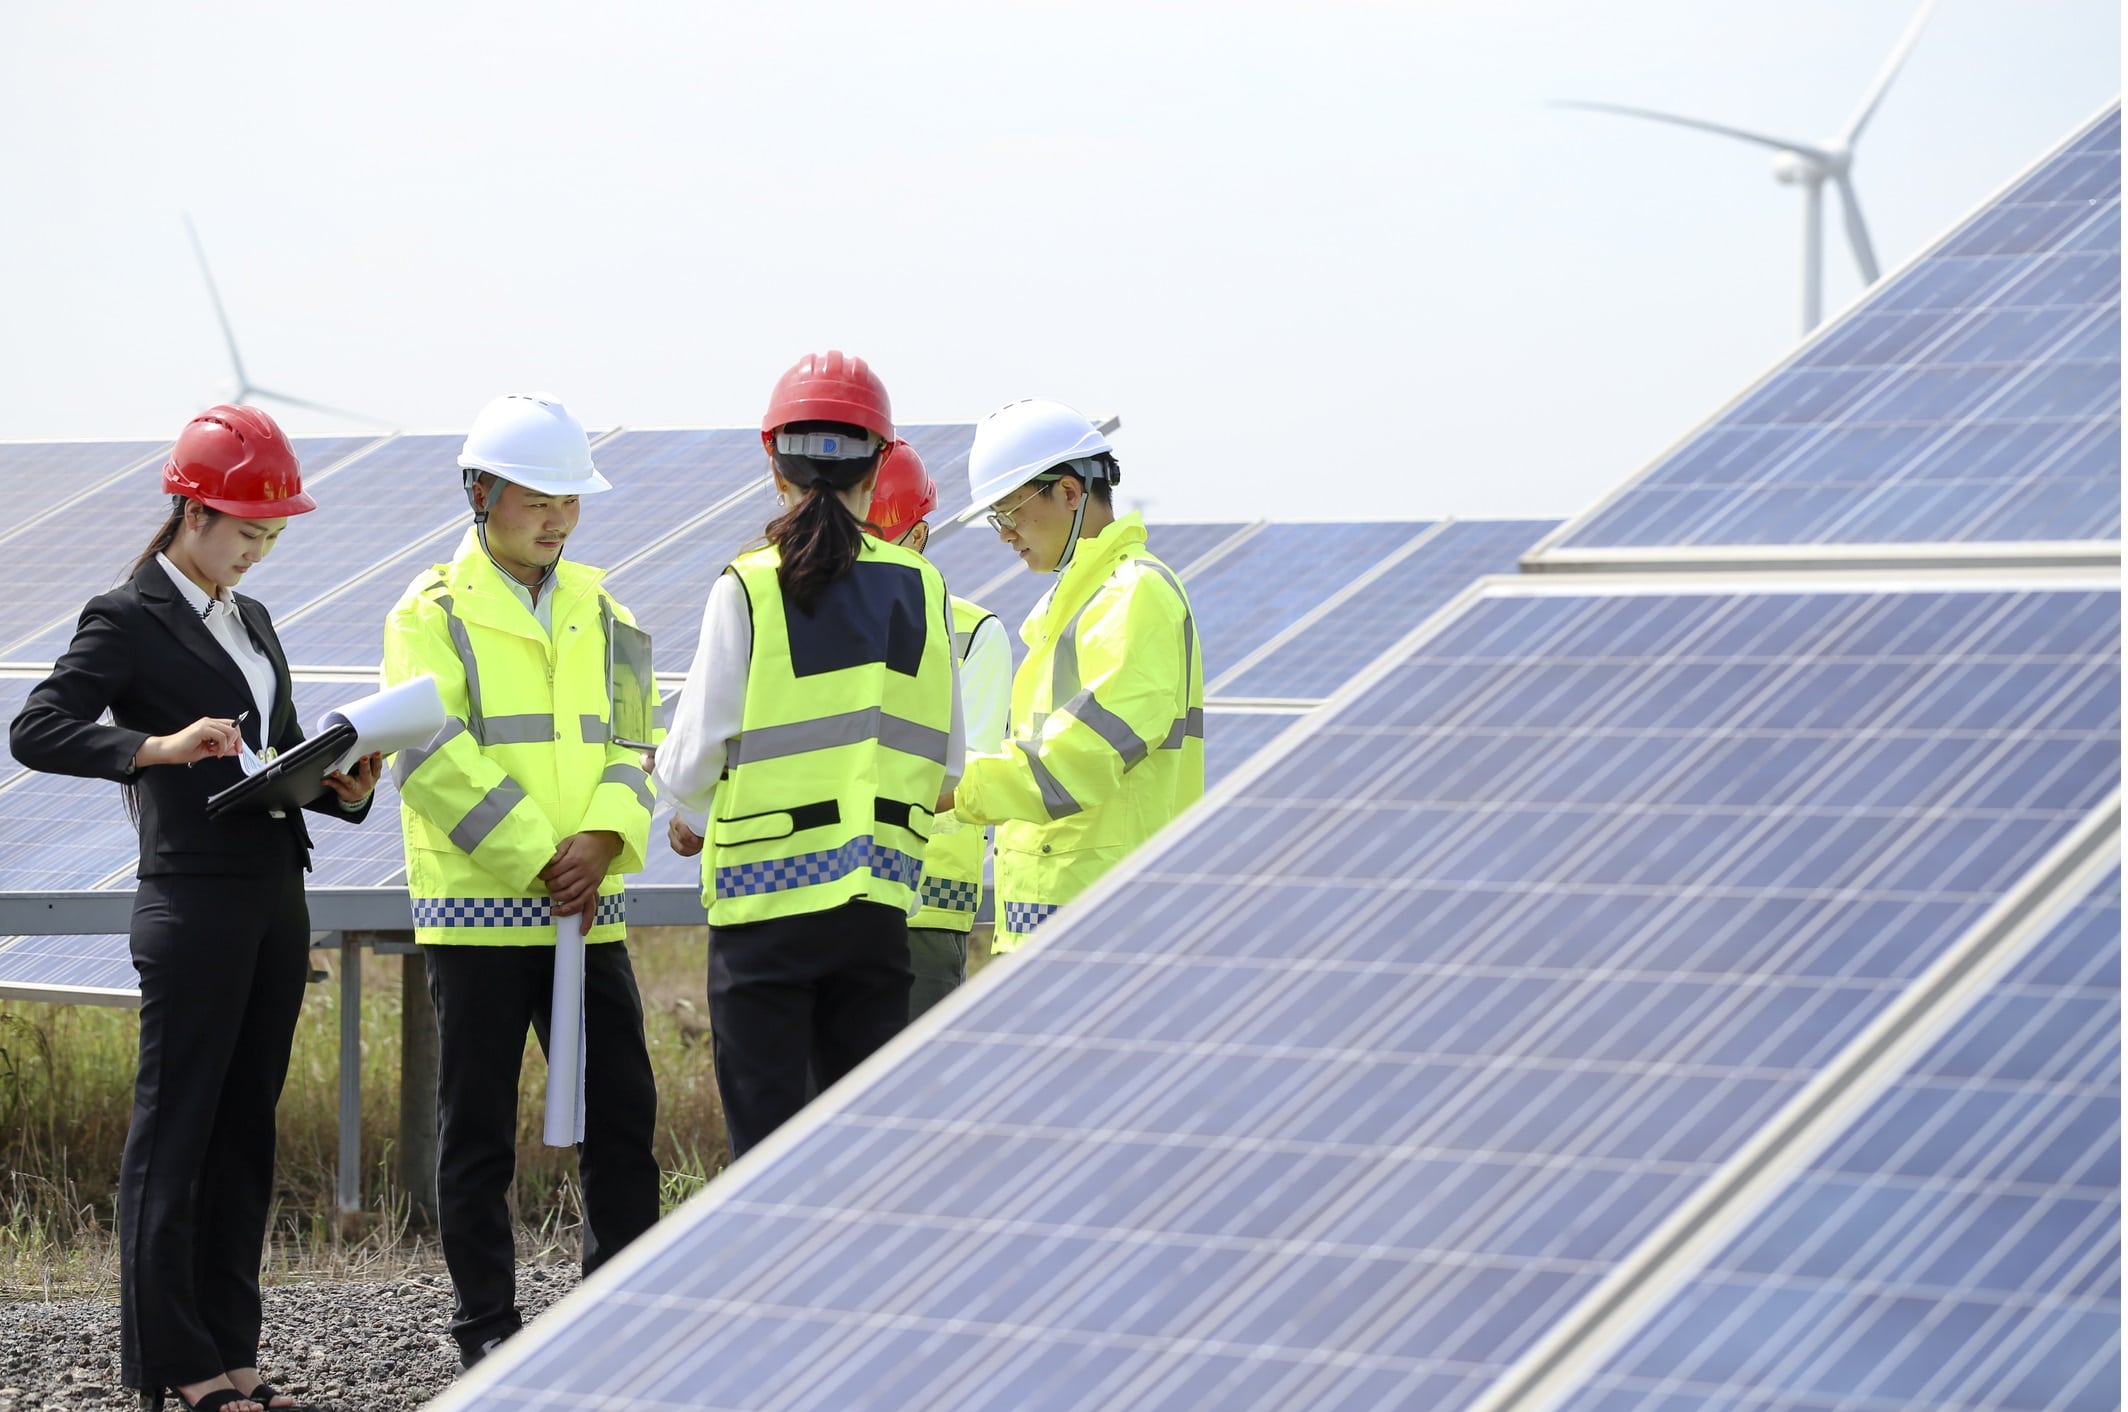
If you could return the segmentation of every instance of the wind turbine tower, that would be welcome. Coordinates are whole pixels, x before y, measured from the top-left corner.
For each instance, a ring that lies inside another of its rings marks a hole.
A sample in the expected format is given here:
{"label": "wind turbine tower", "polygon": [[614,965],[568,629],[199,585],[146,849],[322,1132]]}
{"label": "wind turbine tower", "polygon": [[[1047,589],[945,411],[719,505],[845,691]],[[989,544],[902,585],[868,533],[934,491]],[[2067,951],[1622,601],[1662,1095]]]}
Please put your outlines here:
{"label": "wind turbine tower", "polygon": [[370,415],[301,398],[256,385],[250,382],[202,243],[189,213],[184,213],[184,224],[224,338],[235,376],[235,387],[230,400],[241,405],[261,400],[325,414],[338,420],[371,425],[386,425],[382,420]]}
{"label": "wind turbine tower", "polygon": [[1851,178],[1856,144],[1930,18],[1936,0],[1924,1],[1848,122],[1836,136],[1818,141],[1800,141],[1664,112],[1601,102],[1571,101],[1559,106],[1630,116],[1721,135],[1775,150],[1774,175],[1783,183],[1800,187],[1803,198],[1803,254],[1801,284],[1801,330],[1807,335],[1822,318],[1823,226],[1824,189],[1829,181],[1838,191],[1849,245],[1865,286],[1877,281],[1880,271]]}

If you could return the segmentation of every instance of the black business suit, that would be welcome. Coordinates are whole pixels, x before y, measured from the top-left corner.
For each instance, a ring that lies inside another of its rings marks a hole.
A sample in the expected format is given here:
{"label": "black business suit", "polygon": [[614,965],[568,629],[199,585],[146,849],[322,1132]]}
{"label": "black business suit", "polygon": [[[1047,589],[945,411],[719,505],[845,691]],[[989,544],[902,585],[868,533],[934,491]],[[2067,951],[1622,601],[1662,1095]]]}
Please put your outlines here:
{"label": "black business suit", "polygon": [[[301,815],[243,814],[208,820],[205,800],[243,777],[230,757],[136,770],[131,761],[148,736],[173,734],[202,717],[236,718],[251,747],[290,748],[301,740],[286,661],[265,608],[237,595],[240,619],[273,668],[276,700],[264,729],[243,672],[154,558],[132,580],[85,605],[72,643],[12,722],[11,751],[28,768],[134,785],[139,802],[140,866],[130,945],[141,985],[140,1069],[120,1180],[122,1373],[126,1385],[148,1390],[211,1379],[229,1368],[255,1366],[260,1320],[258,1274],[272,1186],[274,1121],[307,971],[309,923],[302,882],[312,846]],[[325,791],[306,808],[350,820],[366,816]]]}

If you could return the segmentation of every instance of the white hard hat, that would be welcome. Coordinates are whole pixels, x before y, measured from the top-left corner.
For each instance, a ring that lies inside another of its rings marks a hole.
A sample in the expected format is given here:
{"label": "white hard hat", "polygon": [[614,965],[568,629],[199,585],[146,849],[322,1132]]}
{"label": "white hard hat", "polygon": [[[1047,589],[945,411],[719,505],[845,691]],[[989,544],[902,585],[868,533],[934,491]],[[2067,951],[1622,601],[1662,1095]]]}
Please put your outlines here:
{"label": "white hard hat", "polygon": [[468,434],[458,459],[459,468],[469,473],[487,472],[529,490],[552,495],[583,495],[607,491],[613,487],[593,466],[586,430],[558,399],[541,394],[498,396],[481,411]]}
{"label": "white hard hat", "polygon": [[986,512],[997,500],[1065,462],[1113,452],[1108,440],[1089,418],[1061,402],[1031,397],[1005,405],[984,417],[977,425],[967,467],[973,505],[955,518],[959,523],[972,520]]}

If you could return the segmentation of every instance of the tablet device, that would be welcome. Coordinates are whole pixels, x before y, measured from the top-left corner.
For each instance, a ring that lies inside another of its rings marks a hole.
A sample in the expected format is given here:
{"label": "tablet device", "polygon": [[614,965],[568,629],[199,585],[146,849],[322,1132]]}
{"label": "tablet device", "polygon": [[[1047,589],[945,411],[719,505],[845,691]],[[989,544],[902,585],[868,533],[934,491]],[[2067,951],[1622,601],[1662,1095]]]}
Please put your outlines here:
{"label": "tablet device", "polygon": [[258,772],[208,798],[205,809],[211,820],[232,812],[243,813],[303,808],[327,790],[323,782],[358,741],[355,726],[339,721],[275,757]]}

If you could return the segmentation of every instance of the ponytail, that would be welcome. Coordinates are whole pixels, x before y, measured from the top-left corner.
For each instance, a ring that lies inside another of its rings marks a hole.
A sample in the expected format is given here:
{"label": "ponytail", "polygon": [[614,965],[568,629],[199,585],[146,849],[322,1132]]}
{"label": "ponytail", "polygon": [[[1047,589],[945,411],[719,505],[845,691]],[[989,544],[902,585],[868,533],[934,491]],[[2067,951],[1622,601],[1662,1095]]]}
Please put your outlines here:
{"label": "ponytail", "polygon": [[861,549],[864,528],[840,500],[837,492],[826,480],[813,480],[798,504],[766,527],[766,536],[780,548],[779,583],[786,597],[809,617],[820,590],[849,572]]}
{"label": "ponytail", "polygon": [[[148,545],[135,560],[126,572],[129,579],[157,556],[166,552],[173,544],[185,521],[188,498],[182,495],[172,495],[169,514]],[[223,513],[201,502],[201,510],[209,523]]]}

